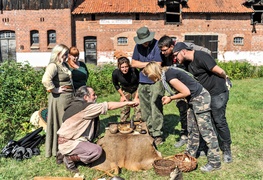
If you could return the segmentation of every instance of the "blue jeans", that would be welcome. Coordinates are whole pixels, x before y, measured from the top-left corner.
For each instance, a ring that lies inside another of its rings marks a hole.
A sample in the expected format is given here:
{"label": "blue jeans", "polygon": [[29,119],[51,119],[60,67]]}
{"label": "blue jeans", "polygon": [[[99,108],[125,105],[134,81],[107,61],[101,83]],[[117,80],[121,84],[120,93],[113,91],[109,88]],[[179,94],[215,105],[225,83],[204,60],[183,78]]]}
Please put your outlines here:
{"label": "blue jeans", "polygon": [[212,122],[213,124],[218,138],[220,149],[223,150],[223,144],[227,144],[230,145],[231,143],[231,139],[230,132],[226,118],[225,114],[226,112],[227,103],[229,99],[229,90],[218,95],[212,96],[211,97]]}

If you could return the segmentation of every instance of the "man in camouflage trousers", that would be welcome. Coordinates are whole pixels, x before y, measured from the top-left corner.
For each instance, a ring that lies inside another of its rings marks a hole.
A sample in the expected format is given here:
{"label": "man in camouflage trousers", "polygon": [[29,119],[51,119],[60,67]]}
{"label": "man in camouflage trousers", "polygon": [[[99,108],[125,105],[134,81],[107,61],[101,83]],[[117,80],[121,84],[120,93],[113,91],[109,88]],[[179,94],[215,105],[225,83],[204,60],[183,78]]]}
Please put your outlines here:
{"label": "man in camouflage trousers", "polygon": [[200,94],[200,95],[192,99],[189,103],[190,108],[188,109],[187,116],[188,131],[189,133],[187,146],[186,150],[191,156],[196,157],[201,137],[204,139],[208,148],[207,156],[208,164],[206,165],[211,165],[210,169],[205,166],[201,167],[201,171],[206,172],[207,172],[220,169],[221,163],[220,161],[219,146],[218,142],[217,137],[213,128],[211,120],[211,113],[210,109],[211,97],[207,90],[203,89],[203,90]]}

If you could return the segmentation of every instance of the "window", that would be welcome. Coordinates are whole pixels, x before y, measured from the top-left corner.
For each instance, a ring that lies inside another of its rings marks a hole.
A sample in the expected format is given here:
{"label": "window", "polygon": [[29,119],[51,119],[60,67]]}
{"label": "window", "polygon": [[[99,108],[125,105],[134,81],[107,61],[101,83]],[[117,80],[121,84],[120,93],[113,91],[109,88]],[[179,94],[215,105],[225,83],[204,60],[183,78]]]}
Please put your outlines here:
{"label": "window", "polygon": [[34,30],[30,31],[30,37],[31,45],[31,49],[39,49],[39,32],[37,30]]}
{"label": "window", "polygon": [[252,22],[253,20],[252,24],[263,24],[263,6],[253,6],[254,12],[252,15]]}
{"label": "window", "polygon": [[118,40],[118,45],[127,45],[128,44],[128,40],[127,37],[119,37]]}
{"label": "window", "polygon": [[234,45],[243,45],[244,43],[244,38],[242,37],[235,37],[234,40]]}
{"label": "window", "polygon": [[1,31],[0,34],[0,39],[15,39],[15,32],[13,31]]}
{"label": "window", "polygon": [[179,2],[173,1],[167,1],[166,4],[166,23],[179,23],[182,21],[180,20],[181,14],[181,10]]}
{"label": "window", "polygon": [[47,39],[48,45],[48,49],[51,49],[55,46],[56,42],[56,31],[54,30],[49,30],[47,33]]}

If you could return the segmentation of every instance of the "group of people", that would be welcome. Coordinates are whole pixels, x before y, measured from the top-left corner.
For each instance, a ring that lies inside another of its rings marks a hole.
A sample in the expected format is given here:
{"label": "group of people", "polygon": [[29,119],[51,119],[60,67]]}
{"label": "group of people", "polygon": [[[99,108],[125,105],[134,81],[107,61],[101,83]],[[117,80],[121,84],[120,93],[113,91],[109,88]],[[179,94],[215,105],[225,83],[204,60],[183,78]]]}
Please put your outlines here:
{"label": "group of people", "polygon": [[[136,45],[132,59],[132,66],[141,69],[140,83],[138,90],[142,115],[142,119],[147,115],[146,120],[150,134],[154,137],[157,144],[161,142],[163,120],[162,111],[162,105],[168,104],[173,100],[175,100],[180,113],[180,120],[182,129],[180,141],[175,144],[175,148],[187,143],[186,152],[195,157],[203,150],[206,152],[208,163],[199,169],[204,172],[209,172],[220,169],[221,165],[220,154],[219,149],[222,149],[224,162],[228,163],[232,162],[230,131],[225,117],[227,103],[229,98],[228,78],[224,70],[218,66],[208,49],[191,43],[175,42],[171,37],[164,35],[158,42],[154,37],[154,33],[149,31],[148,27],[142,27],[137,32],[135,39]],[[164,89],[168,92],[169,96],[164,96]],[[149,95],[146,101],[147,94]]]}
{"label": "group of people", "polygon": [[[99,125],[99,114],[105,114],[109,110],[121,108],[120,122],[127,121],[130,117],[132,106],[134,110],[133,120],[145,121],[149,134],[153,137],[155,146],[163,143],[163,124],[164,120],[163,111],[163,106],[174,100],[179,111],[181,127],[180,140],[174,144],[177,148],[187,144],[186,152],[195,157],[202,151],[206,152],[208,163],[199,169],[204,172],[210,172],[221,168],[220,152],[222,149],[224,162],[228,163],[232,162],[230,131],[225,116],[229,93],[226,81],[227,76],[224,70],[217,65],[208,49],[191,43],[176,42],[170,37],[165,35],[158,40],[154,38],[155,33],[150,31],[147,27],[142,27],[137,30],[137,36],[133,38],[136,43],[133,53],[131,63],[126,54],[120,53],[114,54],[117,61],[117,69],[112,72],[112,82],[115,88],[120,95],[120,102],[110,102],[96,103],[97,96],[92,88],[86,86],[89,74],[85,63],[78,61],[80,51],[75,47],[68,48],[62,44],[57,45],[53,48],[50,60],[43,77],[42,82],[49,93],[48,100],[48,115],[45,148],[46,157],[56,156],[58,164],[64,163],[69,171],[77,172],[76,162],[80,161],[86,164],[93,162],[101,156],[102,152],[101,147],[93,143],[93,139],[98,135]],[[166,90],[169,95],[164,94]]]}

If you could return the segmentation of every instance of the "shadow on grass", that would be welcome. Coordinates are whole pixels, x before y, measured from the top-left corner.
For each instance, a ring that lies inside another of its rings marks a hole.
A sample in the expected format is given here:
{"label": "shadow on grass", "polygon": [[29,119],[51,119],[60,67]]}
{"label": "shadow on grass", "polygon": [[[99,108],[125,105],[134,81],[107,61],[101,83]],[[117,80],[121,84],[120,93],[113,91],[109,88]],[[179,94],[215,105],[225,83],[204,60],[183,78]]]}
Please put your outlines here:
{"label": "shadow on grass", "polygon": [[105,133],[105,129],[108,125],[108,123],[113,122],[118,122],[118,117],[120,116],[116,115],[115,116],[111,116],[107,118],[103,119],[100,120],[100,133]]}
{"label": "shadow on grass", "polygon": [[181,128],[177,129],[179,128],[175,129],[175,127],[178,125],[179,121],[179,116],[178,116],[174,114],[167,114],[165,115],[164,116],[163,134],[163,138],[165,138],[165,139],[171,134],[175,135],[176,134],[180,135],[180,130]]}

